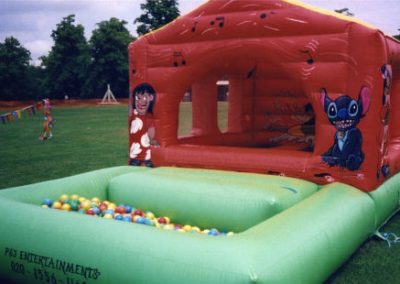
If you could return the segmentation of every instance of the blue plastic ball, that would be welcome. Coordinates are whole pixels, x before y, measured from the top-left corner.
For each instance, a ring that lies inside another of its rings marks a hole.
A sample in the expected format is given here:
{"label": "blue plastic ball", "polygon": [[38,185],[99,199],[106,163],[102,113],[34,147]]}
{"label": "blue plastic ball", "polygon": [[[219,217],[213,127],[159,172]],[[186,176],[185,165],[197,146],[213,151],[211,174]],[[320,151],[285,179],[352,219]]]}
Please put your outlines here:
{"label": "blue plastic ball", "polygon": [[208,233],[208,235],[215,236],[216,236],[220,233],[219,232],[218,230],[213,228],[214,229],[211,229]]}
{"label": "blue plastic ball", "polygon": [[95,215],[99,215],[100,211],[101,210],[97,207],[93,207],[92,209],[95,214]]}
{"label": "blue plastic ball", "polygon": [[124,216],[123,219],[123,221],[128,222],[132,222],[132,217],[130,216]]}
{"label": "blue plastic ball", "polygon": [[138,219],[137,217],[136,223],[139,224],[145,224],[145,218],[143,217],[139,217]]}
{"label": "blue plastic ball", "polygon": [[153,222],[148,218],[144,218],[144,224],[147,225],[153,225]]}
{"label": "blue plastic ball", "polygon": [[52,207],[53,203],[53,201],[51,199],[47,198],[43,200],[42,205],[47,205],[48,207]]}
{"label": "blue plastic ball", "polygon": [[132,206],[127,205],[125,206],[126,212],[127,213],[131,213],[133,208],[132,207]]}
{"label": "blue plastic ball", "polygon": [[109,214],[113,216],[114,216],[115,213],[113,209],[108,209],[103,212],[105,214],[103,215],[108,214]]}
{"label": "blue plastic ball", "polygon": [[120,221],[122,221],[124,217],[121,215],[117,215],[117,217],[116,215],[114,219]]}

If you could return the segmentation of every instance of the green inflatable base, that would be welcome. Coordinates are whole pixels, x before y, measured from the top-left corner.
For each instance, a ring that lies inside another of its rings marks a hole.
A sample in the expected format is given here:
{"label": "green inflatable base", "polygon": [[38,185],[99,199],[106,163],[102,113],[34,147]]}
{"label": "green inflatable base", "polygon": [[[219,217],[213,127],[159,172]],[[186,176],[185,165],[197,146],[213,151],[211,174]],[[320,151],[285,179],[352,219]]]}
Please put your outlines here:
{"label": "green inflatable base", "polygon": [[[306,181],[284,177],[221,171],[174,168],[162,168],[116,167],[47,182],[0,190],[0,279],[21,283],[61,283],[65,284],[106,283],[321,283],[328,277],[370,236],[399,208],[400,175],[396,175],[372,193],[365,193],[345,184],[335,183],[322,187]],[[78,194],[87,198],[96,197],[151,210],[158,216],[168,216],[178,223],[235,232],[234,236],[211,236],[163,230],[148,226],[122,222],[57,210],[44,209],[39,206],[45,198],[57,199],[62,194]]]}

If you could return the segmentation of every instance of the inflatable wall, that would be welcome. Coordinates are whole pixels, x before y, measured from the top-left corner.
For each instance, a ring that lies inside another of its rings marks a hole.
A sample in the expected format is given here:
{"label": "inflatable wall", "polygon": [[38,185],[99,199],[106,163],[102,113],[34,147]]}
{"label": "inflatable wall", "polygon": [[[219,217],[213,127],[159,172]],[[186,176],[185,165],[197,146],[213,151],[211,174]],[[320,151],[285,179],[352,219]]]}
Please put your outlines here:
{"label": "inflatable wall", "polygon": [[[400,109],[395,107],[400,99],[400,43],[371,26],[355,19],[307,6],[297,1],[224,0],[210,0],[197,9],[163,28],[140,38],[129,46],[131,103],[133,107],[135,92],[147,85],[153,109],[146,123],[150,124],[160,147],[151,149],[151,161],[157,166],[161,165],[195,167],[275,174],[302,178],[321,184],[337,181],[352,185],[364,191],[372,191],[388,177],[398,172],[400,165],[400,126],[395,124],[400,118]],[[193,119],[191,136],[178,138],[179,105],[186,92],[191,94]],[[228,82],[228,129],[224,132],[218,128],[217,83],[220,79]],[[131,133],[130,154],[140,152],[134,144]],[[134,111],[131,107],[130,130]],[[139,150],[150,158],[150,152]]]}

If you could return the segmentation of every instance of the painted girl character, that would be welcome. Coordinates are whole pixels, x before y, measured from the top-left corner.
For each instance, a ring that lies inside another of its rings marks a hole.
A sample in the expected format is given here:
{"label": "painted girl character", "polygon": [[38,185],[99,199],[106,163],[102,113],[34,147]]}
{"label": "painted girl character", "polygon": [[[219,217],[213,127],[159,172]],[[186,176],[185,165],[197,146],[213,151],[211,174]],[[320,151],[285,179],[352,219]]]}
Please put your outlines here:
{"label": "painted girl character", "polygon": [[53,128],[54,124],[54,120],[51,114],[51,108],[50,100],[47,98],[43,100],[44,108],[44,119],[43,128],[41,133],[39,137],[39,140],[43,140],[50,139],[53,137],[51,129]]}
{"label": "painted girl character", "polygon": [[146,83],[144,83],[139,85],[133,90],[130,101],[129,134],[130,132],[129,139],[130,150],[129,157],[129,164],[135,166],[139,166],[143,164],[147,167],[153,167],[151,159],[151,145],[157,146],[158,142],[154,139],[155,135],[155,128],[152,120],[153,116],[153,108],[156,97],[156,93],[153,88],[153,87]]}

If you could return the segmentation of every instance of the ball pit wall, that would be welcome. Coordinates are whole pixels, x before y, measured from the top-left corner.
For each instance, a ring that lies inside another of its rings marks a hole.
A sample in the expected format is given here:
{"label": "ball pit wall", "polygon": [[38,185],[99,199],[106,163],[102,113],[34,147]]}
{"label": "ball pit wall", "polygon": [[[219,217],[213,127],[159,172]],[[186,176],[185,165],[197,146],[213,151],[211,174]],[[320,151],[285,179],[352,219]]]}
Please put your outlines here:
{"label": "ball pit wall", "polygon": [[215,228],[225,231],[241,232],[283,211],[318,191],[318,186],[310,182],[287,178],[249,174],[246,179],[237,178],[236,174],[232,172],[186,169],[157,168],[151,171],[126,174],[112,179],[110,183],[110,199],[118,203],[134,204],[140,208],[148,208],[159,216],[167,216],[181,224],[195,224],[202,228]]}
{"label": "ball pit wall", "polygon": [[[387,218],[387,214],[395,205],[387,199],[394,198],[398,202],[400,175],[392,177],[393,181],[377,189],[376,197],[344,184],[334,183],[324,187],[285,210],[231,237],[218,237],[161,230],[148,226],[131,224],[56,210],[43,209],[39,205],[42,197],[47,197],[49,193],[57,196],[61,193],[93,194],[97,186],[111,188],[116,179],[128,177],[122,173],[133,172],[139,176],[153,175],[154,179],[174,176],[174,171],[180,178],[183,172],[174,168],[149,170],[123,167],[118,169],[107,169],[91,173],[44,183],[2,190],[0,196],[0,278],[20,283],[44,283],[38,278],[47,276],[55,283],[73,283],[68,281],[95,283],[321,283],[343,263],[379,226],[378,221]],[[200,184],[204,178],[206,184],[215,178],[214,192],[222,191],[228,200],[229,196],[221,184],[228,180],[234,184],[246,185],[248,191],[254,190],[263,179],[270,178],[271,185],[287,184],[289,180],[252,174],[194,170],[186,172],[187,179],[197,177]],[[302,180],[289,179],[292,185],[302,186]],[[386,204],[391,204],[388,209],[377,211],[377,207],[383,208]],[[222,175],[226,180],[215,181]],[[150,187],[143,185],[143,191]],[[118,198],[124,198],[119,192]]]}

